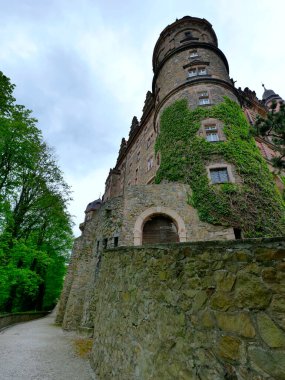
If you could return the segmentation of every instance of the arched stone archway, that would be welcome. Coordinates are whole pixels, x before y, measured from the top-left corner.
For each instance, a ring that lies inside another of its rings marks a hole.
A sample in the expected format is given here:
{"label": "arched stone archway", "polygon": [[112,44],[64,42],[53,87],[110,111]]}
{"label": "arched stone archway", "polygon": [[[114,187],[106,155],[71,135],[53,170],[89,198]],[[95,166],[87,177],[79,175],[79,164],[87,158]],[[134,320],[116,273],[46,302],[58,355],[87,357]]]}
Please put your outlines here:
{"label": "arched stone archway", "polygon": [[186,242],[187,240],[185,223],[184,222],[177,212],[167,207],[159,206],[149,208],[140,214],[135,223],[134,230],[134,246],[142,245],[143,229],[145,223],[149,220],[151,216],[158,215],[164,215],[172,219],[176,225],[180,243],[181,242]]}

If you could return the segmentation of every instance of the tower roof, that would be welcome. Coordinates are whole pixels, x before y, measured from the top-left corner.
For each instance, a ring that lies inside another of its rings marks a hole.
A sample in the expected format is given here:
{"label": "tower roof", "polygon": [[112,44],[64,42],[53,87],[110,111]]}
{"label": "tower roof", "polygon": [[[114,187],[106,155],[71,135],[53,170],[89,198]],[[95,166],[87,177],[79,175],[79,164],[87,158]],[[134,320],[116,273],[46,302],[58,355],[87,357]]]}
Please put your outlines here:
{"label": "tower roof", "polygon": [[262,96],[262,99],[265,103],[270,100],[275,99],[280,99],[280,96],[274,92],[274,91],[270,89],[266,89],[264,84],[262,84],[263,88],[264,88],[264,92]]}
{"label": "tower roof", "polygon": [[85,213],[96,210],[100,208],[102,204],[102,200],[100,198],[88,204],[86,208]]}

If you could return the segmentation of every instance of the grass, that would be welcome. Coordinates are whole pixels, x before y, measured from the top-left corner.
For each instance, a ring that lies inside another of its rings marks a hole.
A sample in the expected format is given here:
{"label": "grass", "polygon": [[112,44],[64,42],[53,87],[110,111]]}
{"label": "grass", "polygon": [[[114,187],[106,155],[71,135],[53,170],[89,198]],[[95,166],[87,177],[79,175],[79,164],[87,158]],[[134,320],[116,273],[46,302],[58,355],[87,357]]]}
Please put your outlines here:
{"label": "grass", "polygon": [[89,338],[76,338],[73,343],[75,348],[76,354],[83,358],[88,356],[91,351],[93,343],[93,339]]}

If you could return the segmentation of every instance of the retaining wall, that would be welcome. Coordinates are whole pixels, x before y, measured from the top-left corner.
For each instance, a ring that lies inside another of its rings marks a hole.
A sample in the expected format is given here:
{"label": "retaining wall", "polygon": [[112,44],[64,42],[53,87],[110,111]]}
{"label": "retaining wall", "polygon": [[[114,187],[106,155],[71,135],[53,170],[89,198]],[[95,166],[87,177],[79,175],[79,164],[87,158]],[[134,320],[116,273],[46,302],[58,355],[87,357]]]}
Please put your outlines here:
{"label": "retaining wall", "polygon": [[251,239],[242,241],[204,242],[169,245],[120,248],[103,252],[100,269],[94,289],[94,344],[91,360],[94,369],[100,380],[121,379],[157,380],[190,379],[216,380],[225,379],[254,380],[285,379],[285,239]]}

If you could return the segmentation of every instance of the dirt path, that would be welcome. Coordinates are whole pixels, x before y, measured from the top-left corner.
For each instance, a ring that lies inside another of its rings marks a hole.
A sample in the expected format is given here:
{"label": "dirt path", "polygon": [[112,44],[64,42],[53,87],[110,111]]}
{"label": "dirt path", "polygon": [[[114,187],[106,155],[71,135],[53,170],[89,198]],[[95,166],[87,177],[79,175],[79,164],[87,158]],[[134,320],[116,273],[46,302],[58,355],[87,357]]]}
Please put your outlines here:
{"label": "dirt path", "polygon": [[54,324],[54,315],[52,315],[37,320],[16,325],[6,329],[0,333],[0,380],[90,380],[95,378],[87,359],[83,359],[77,356],[75,352],[73,342],[75,336],[71,333],[63,332],[62,329]]}

